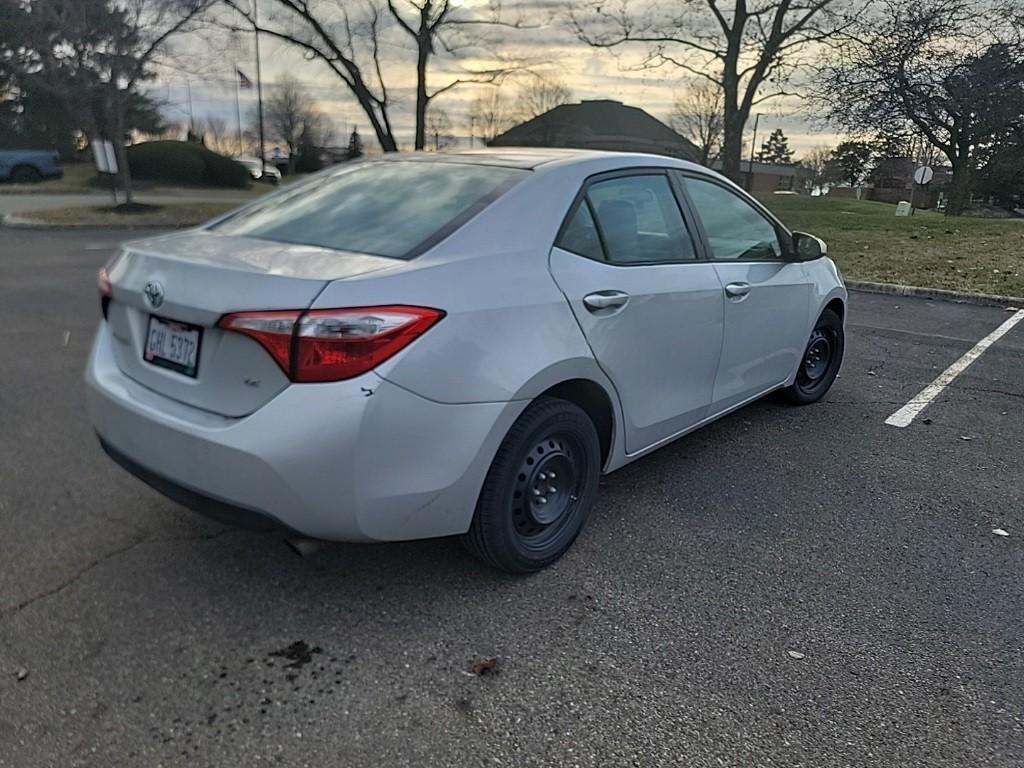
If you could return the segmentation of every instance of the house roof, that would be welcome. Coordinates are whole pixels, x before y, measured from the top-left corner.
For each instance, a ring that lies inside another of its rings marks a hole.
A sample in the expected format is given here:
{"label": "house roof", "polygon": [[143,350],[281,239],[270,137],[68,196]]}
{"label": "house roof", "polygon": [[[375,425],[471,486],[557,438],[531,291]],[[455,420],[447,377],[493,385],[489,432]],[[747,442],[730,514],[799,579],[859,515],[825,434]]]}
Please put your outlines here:
{"label": "house roof", "polygon": [[699,151],[695,145],[643,110],[611,100],[592,100],[574,104],[560,105],[499,135],[491,142],[491,146],[509,146],[557,147],[651,153],[695,161],[699,158]]}

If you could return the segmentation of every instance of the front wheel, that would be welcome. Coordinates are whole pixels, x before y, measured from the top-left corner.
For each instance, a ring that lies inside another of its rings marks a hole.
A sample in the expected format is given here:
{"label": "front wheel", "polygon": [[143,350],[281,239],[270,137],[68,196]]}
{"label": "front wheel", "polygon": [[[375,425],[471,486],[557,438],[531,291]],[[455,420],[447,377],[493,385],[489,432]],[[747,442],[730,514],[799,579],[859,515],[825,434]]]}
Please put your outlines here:
{"label": "front wheel", "polygon": [[845,344],[845,338],[842,320],[834,311],[826,309],[819,318],[809,339],[794,382],[784,392],[789,401],[801,405],[817,402],[826,394],[836,379],[843,359]]}
{"label": "front wheel", "polygon": [[462,541],[472,553],[489,565],[513,573],[530,573],[550,565],[566,552],[582,529],[596,498],[601,462],[599,438],[594,424],[583,410],[571,402],[553,398],[541,398],[529,406],[513,425],[501,445],[485,479],[470,529]]}
{"label": "front wheel", "polygon": [[11,182],[20,184],[37,183],[42,182],[42,175],[35,167],[21,165],[14,168],[11,173]]}

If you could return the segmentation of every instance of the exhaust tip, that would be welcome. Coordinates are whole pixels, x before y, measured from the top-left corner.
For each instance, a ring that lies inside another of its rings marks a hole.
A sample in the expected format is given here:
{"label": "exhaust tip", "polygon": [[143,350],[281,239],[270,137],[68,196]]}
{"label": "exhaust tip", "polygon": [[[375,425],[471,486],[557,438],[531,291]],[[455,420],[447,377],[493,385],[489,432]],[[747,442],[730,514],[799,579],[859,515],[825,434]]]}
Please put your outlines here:
{"label": "exhaust tip", "polygon": [[299,557],[306,557],[314,554],[322,548],[325,542],[316,540],[298,537],[291,537],[284,540],[287,546],[295,552]]}

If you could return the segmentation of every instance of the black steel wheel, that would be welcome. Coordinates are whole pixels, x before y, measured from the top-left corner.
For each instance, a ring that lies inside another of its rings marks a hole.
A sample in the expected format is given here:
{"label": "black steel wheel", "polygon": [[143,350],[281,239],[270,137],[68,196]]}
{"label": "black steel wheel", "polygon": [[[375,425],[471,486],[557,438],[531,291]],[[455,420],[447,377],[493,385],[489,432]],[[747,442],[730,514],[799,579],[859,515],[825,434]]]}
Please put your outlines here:
{"label": "black steel wheel", "polygon": [[37,183],[42,181],[42,176],[40,172],[32,166],[20,165],[12,169],[10,177],[13,183]]}
{"label": "black steel wheel", "polygon": [[463,539],[468,549],[485,562],[508,572],[527,573],[546,567],[567,551],[583,527],[595,500],[600,469],[600,445],[595,427],[585,412],[573,403],[555,398],[542,398],[528,407],[512,427],[499,449],[486,478],[470,529]]}
{"label": "black steel wheel", "polygon": [[845,345],[844,328],[841,320],[832,310],[825,310],[816,324],[809,339],[794,382],[785,392],[790,401],[799,404],[809,404],[821,399],[833,384],[841,366]]}

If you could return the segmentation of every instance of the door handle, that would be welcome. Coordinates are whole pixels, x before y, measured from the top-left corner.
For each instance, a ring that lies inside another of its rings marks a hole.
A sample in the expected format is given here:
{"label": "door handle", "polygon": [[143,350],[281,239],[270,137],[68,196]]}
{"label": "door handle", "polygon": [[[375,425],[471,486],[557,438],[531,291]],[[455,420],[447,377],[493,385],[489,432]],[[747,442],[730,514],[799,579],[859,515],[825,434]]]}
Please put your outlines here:
{"label": "door handle", "polygon": [[628,294],[618,291],[600,291],[584,296],[583,302],[587,309],[593,312],[608,309],[618,308],[624,306],[627,302],[629,298]]}
{"label": "door handle", "polygon": [[727,295],[732,298],[742,298],[748,295],[751,289],[750,284],[737,282],[727,284],[724,289]]}

